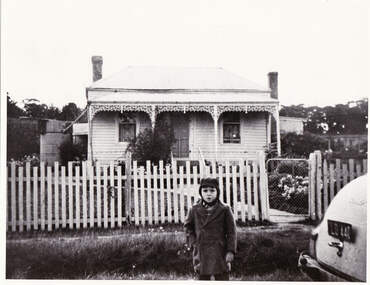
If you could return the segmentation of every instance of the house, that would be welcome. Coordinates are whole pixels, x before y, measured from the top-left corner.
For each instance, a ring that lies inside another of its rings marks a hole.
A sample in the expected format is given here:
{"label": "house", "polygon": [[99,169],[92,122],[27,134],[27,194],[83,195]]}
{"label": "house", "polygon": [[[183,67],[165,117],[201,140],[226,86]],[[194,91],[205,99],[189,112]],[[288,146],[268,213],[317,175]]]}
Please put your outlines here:
{"label": "house", "polygon": [[[264,150],[271,142],[271,122],[273,117],[279,130],[279,124],[277,90],[277,73],[273,72],[268,74],[270,88],[265,88],[220,68],[162,67],[135,67],[129,66],[110,77],[102,78],[102,56],[92,56],[93,70],[93,84],[86,89],[88,109],[88,160],[105,162],[123,159],[128,142],[133,137],[146,128],[154,127],[156,120],[159,116],[165,116],[172,124],[175,133],[176,143],[173,148],[173,159],[185,159],[198,160],[202,158],[210,160],[233,160],[241,158],[255,158],[257,151]],[[280,152],[280,136],[277,141],[279,154]]]}
{"label": "house", "polygon": [[306,120],[305,118],[295,117],[280,116],[280,133],[283,134],[291,132],[293,132],[300,135],[303,134],[304,130],[304,123]]}

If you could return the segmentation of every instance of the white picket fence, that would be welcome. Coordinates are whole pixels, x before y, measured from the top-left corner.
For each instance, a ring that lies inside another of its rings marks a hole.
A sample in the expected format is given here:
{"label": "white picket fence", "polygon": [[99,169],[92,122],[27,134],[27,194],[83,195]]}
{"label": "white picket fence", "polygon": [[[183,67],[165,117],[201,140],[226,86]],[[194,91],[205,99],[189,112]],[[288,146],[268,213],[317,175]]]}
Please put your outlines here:
{"label": "white picket fence", "polygon": [[310,218],[313,220],[321,220],[325,213],[330,203],[338,192],[348,183],[358,177],[367,173],[367,159],[358,160],[352,159],[335,159],[335,163],[329,162],[324,158],[322,156],[320,151],[316,151],[310,154],[309,160],[310,170],[309,176],[310,180],[309,206]]}
{"label": "white picket fence", "polygon": [[113,165],[92,165],[90,161],[83,162],[81,167],[69,163],[67,168],[56,163],[53,167],[42,164],[38,167],[32,167],[28,164],[24,167],[19,167],[12,163],[8,169],[7,224],[7,231],[53,230],[60,228],[67,228],[72,229],[102,227],[107,228],[121,227],[129,223],[133,223],[137,225],[147,225],[167,223],[183,223],[190,207],[198,198],[199,181],[202,177],[211,176],[219,180],[221,193],[220,199],[231,206],[236,220],[244,221],[257,220],[268,220],[268,214],[267,179],[264,162],[264,154],[261,152],[257,161],[240,160],[236,165],[226,161],[224,165],[218,165],[214,162],[209,166],[191,166],[190,161],[186,161],[185,165],[179,166],[175,162],[171,165],[164,165],[161,161],[158,166],[152,166],[148,160],[145,167],[138,167],[135,160],[127,168]]}

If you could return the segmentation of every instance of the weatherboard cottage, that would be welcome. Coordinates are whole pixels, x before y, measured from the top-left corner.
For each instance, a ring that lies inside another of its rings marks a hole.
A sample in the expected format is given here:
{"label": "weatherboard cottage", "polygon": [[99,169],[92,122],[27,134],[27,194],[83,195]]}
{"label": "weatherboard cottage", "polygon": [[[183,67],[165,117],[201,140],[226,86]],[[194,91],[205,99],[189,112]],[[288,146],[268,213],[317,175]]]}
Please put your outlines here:
{"label": "weatherboard cottage", "polygon": [[[257,151],[264,150],[271,142],[271,133],[272,117],[278,131],[279,123],[277,89],[277,72],[268,73],[270,88],[263,88],[245,79],[219,68],[161,67],[137,67],[129,66],[110,77],[102,78],[102,56],[92,56],[94,83],[86,89],[88,108],[88,159],[104,163],[123,159],[128,142],[132,137],[137,136],[144,128],[153,128],[158,116],[167,116],[174,128],[176,142],[173,148],[173,159],[210,160],[237,160],[241,158],[252,159],[256,157]],[[280,132],[277,132],[277,149],[280,154]]]}

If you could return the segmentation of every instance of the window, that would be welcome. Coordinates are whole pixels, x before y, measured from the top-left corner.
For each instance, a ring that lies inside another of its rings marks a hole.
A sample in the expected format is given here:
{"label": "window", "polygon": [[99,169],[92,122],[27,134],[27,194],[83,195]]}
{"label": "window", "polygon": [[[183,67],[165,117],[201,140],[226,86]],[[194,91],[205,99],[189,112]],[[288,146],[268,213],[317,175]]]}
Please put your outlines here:
{"label": "window", "polygon": [[224,115],[223,128],[223,143],[239,143],[241,142],[240,137],[240,114],[238,113],[225,113]]}
{"label": "window", "polygon": [[119,118],[119,123],[118,127],[119,131],[119,142],[128,142],[136,137],[136,124],[135,119],[127,115],[123,114],[121,114]]}

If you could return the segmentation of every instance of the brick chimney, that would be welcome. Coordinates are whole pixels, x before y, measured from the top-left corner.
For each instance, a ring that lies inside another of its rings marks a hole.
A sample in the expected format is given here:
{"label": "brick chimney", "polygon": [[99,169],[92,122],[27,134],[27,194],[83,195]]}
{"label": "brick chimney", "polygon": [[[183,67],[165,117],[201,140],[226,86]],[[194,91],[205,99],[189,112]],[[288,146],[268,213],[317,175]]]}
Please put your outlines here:
{"label": "brick chimney", "polygon": [[101,79],[102,77],[102,68],[103,60],[102,56],[92,56],[93,75],[93,82],[94,82]]}
{"label": "brick chimney", "polygon": [[271,98],[278,99],[278,73],[276,72],[269,72],[268,75],[269,83],[269,87],[271,90]]}

